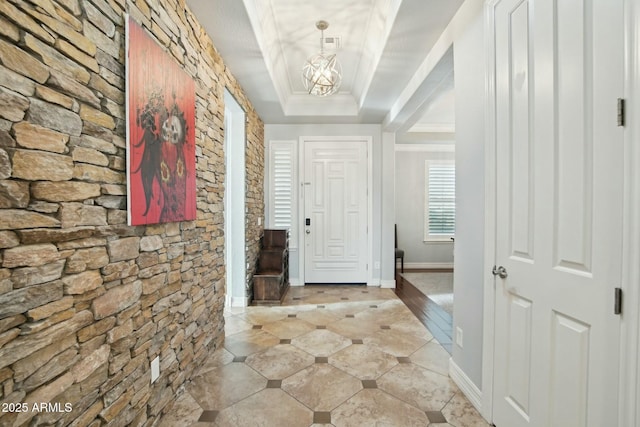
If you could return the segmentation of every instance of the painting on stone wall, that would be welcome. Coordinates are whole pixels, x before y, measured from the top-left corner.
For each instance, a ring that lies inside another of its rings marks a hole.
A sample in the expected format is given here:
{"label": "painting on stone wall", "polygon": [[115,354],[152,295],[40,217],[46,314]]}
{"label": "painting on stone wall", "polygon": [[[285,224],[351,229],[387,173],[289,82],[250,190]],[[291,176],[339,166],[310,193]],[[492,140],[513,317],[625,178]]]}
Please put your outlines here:
{"label": "painting on stone wall", "polygon": [[129,17],[127,21],[127,101],[127,161],[128,217],[129,225],[139,225],[193,220],[196,216],[195,151],[195,83],[180,67],[149,35],[142,27]]}

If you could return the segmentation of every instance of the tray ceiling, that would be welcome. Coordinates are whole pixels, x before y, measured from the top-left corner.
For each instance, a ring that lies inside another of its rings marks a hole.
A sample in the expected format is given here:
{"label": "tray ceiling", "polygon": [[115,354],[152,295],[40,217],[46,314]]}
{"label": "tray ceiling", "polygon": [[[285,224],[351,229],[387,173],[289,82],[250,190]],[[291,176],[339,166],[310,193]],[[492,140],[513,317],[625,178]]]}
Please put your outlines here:
{"label": "tray ceiling", "polygon": [[[382,123],[406,88],[462,3],[461,0],[283,0],[186,0],[189,6],[203,25],[230,69],[242,86],[265,123]],[[324,37],[339,37],[341,45],[336,52],[343,69],[343,82],[339,92],[333,96],[322,98],[307,94],[302,85],[301,70],[306,58],[320,50],[320,31],[316,29],[315,22],[322,19],[330,23]],[[442,121],[452,120],[452,93],[436,95],[439,105],[430,106],[431,120]],[[419,126],[422,121],[414,118],[412,124]],[[449,107],[449,112],[436,110]],[[447,123],[439,123],[444,129]],[[450,60],[450,75],[453,64]]]}

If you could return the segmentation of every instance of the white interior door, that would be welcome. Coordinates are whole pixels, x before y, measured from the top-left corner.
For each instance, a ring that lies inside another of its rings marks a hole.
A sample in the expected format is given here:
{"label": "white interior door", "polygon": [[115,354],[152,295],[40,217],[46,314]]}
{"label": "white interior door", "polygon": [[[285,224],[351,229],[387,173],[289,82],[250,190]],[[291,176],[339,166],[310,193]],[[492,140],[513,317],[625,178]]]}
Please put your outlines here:
{"label": "white interior door", "polygon": [[362,141],[328,141],[306,141],[304,149],[305,157],[304,198],[305,213],[304,217],[305,267],[305,283],[367,283],[367,250],[368,246],[367,225],[368,221],[367,208],[367,144]]}
{"label": "white interior door", "polygon": [[496,150],[497,208],[496,265],[506,268],[507,278],[496,277],[494,372],[494,422],[497,427],[543,426],[572,427],[617,426],[620,317],[614,314],[614,287],[620,287],[623,177],[623,132],[616,122],[616,102],[623,92],[623,0],[502,0],[495,5],[496,99]]}

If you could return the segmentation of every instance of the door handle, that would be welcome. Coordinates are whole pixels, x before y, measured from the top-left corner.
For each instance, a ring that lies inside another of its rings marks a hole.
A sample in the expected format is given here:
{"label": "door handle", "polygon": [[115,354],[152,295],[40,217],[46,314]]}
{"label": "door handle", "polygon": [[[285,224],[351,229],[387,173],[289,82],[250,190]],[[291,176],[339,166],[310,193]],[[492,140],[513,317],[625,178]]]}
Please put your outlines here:
{"label": "door handle", "polygon": [[306,234],[310,234],[311,233],[310,229],[306,229]]}
{"label": "door handle", "polygon": [[494,276],[498,276],[503,279],[507,278],[508,276],[507,270],[502,266],[494,266],[492,272],[492,273]]}

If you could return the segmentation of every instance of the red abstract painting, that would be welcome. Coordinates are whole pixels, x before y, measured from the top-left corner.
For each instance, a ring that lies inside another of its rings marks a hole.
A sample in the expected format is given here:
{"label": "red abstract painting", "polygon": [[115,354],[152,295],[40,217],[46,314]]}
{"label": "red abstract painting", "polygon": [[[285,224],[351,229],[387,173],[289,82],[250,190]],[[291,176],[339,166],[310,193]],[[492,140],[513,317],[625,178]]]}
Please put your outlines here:
{"label": "red abstract painting", "polygon": [[127,172],[129,225],[139,225],[192,220],[196,218],[195,149],[195,83],[179,66],[146,32],[138,23],[128,18],[127,71]]}

